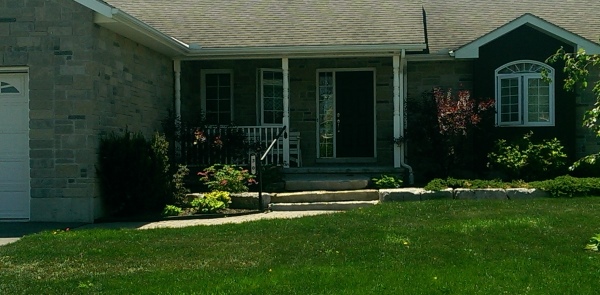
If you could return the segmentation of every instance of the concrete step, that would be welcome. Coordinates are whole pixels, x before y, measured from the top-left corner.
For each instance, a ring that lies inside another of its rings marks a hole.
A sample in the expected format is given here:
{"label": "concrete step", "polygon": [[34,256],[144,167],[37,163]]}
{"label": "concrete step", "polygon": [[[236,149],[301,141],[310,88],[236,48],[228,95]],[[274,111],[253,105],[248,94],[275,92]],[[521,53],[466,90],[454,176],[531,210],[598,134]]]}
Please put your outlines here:
{"label": "concrete step", "polygon": [[379,194],[378,190],[370,189],[364,189],[362,190],[329,191],[308,191],[284,193],[277,193],[271,197],[271,203],[299,203],[322,202],[354,201],[374,201],[379,200]]}
{"label": "concrete step", "polygon": [[323,210],[342,211],[347,210],[376,205],[380,201],[338,201],[336,202],[317,202],[295,203],[271,203],[269,206],[270,210],[275,211],[300,211]]}
{"label": "concrete step", "polygon": [[285,183],[285,191],[316,191],[323,190],[330,191],[353,190],[358,190],[367,188],[371,178],[367,175],[350,175],[328,174],[286,174],[284,179]]}

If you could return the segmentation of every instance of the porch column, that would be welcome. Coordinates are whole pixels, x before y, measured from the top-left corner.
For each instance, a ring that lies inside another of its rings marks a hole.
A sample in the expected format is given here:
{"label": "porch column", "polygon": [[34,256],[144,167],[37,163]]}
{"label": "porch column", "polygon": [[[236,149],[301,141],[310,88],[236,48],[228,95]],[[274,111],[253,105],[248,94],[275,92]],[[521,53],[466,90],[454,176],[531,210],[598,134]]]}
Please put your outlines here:
{"label": "porch column", "polygon": [[[175,86],[175,94],[174,92],[175,98],[175,126],[178,130],[175,130],[176,134],[176,138],[180,138],[179,137],[181,130],[179,130],[180,124],[178,124],[181,119],[181,61],[178,59],[174,59],[173,64],[174,68],[175,82],[174,80]],[[179,160],[181,157],[181,143],[178,139],[175,142],[175,157]]]}
{"label": "porch column", "polygon": [[283,82],[283,124],[287,129],[284,134],[283,143],[283,156],[284,168],[289,168],[289,162],[290,158],[289,149],[289,132],[290,128],[289,109],[289,61],[287,57],[283,57],[282,60]]}
{"label": "porch column", "polygon": [[174,65],[175,83],[175,113],[176,119],[180,119],[181,117],[181,62],[178,58],[173,61]]}
{"label": "porch column", "polygon": [[[400,68],[400,54],[396,53],[393,56],[393,103],[394,107],[393,112],[393,133],[394,139],[401,137],[401,128],[402,122],[400,104],[401,85],[401,81],[404,81],[403,72]],[[397,168],[401,167],[401,147],[397,145],[394,145],[394,167]]]}

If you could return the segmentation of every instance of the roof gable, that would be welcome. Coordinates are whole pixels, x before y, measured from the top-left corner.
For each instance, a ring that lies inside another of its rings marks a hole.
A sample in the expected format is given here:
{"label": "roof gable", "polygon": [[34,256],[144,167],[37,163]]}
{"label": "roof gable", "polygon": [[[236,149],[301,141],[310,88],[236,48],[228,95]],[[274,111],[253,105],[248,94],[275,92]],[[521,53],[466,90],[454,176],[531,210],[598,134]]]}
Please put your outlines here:
{"label": "roof gable", "polygon": [[457,58],[479,58],[479,48],[484,45],[524,25],[530,26],[547,34],[567,43],[572,44],[578,49],[583,48],[590,54],[595,54],[600,53],[600,45],[590,41],[564,29],[531,14],[524,14],[516,19],[494,30],[454,51],[454,56]]}

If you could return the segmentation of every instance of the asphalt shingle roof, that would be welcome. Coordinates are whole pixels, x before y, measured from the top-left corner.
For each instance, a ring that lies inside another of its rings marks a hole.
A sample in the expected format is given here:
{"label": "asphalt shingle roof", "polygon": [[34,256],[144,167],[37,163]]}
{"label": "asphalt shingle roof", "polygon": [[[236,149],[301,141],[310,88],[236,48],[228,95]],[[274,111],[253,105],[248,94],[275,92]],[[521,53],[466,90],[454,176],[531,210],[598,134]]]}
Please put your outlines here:
{"label": "asphalt shingle roof", "polygon": [[423,18],[423,9],[426,15],[427,36],[430,52],[454,50],[488,33],[526,13],[530,13],[580,36],[597,43],[600,36],[600,1],[551,0],[331,0],[120,0],[103,0],[111,5],[133,16],[164,33],[184,42],[198,44],[204,48],[222,48],[319,45],[368,45],[391,44],[417,44],[426,42]]}
{"label": "asphalt shingle roof", "polygon": [[599,43],[600,33],[600,0],[591,1],[561,0],[424,0],[424,6],[427,16],[428,39],[431,53],[444,49],[456,49],[502,26],[527,13],[534,15],[593,42]]}
{"label": "asphalt shingle roof", "polygon": [[202,0],[106,0],[112,5],[139,19],[162,32],[186,43],[195,43],[205,48],[322,45],[361,45],[384,44],[424,44],[425,40],[422,19],[422,7],[420,2],[416,1],[403,6],[401,14],[389,13],[396,10],[402,0],[381,0],[376,3],[370,0],[342,0],[330,1],[298,0],[218,0],[214,1]]}

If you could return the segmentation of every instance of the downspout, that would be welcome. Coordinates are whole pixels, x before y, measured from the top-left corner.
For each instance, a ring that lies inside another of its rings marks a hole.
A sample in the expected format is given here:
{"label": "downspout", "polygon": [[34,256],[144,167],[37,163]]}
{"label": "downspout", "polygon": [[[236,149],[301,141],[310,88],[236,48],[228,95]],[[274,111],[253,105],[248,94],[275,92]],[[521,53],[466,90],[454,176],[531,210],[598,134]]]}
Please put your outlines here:
{"label": "downspout", "polygon": [[[405,110],[405,100],[407,97],[407,72],[405,50],[404,48],[401,53],[400,60],[400,91],[401,97],[399,101],[401,106],[399,108],[402,115],[400,122],[400,137],[405,138],[404,131],[406,127],[406,119],[407,113]],[[413,168],[405,162],[405,157],[406,141],[404,141],[400,148],[400,165],[409,171],[409,185],[414,185],[414,177]]]}

